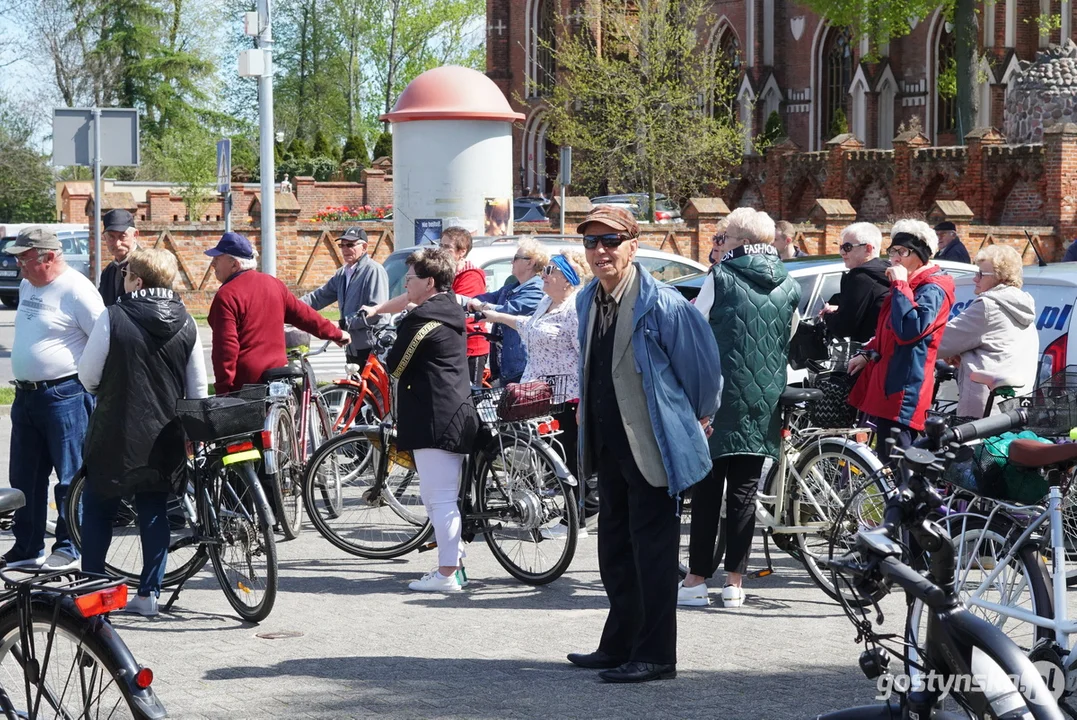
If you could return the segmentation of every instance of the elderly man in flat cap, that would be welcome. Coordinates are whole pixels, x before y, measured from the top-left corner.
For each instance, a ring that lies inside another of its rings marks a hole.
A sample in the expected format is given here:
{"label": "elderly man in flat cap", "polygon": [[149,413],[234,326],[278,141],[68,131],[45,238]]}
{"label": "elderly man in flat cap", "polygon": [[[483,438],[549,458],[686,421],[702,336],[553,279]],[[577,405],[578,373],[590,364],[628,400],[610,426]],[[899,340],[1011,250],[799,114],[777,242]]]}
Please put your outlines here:
{"label": "elderly man in flat cap", "polygon": [[706,436],[709,424],[718,407],[722,378],[716,341],[704,317],[673,288],[653,279],[634,259],[638,246],[639,227],[632,214],[621,208],[598,205],[578,227],[594,280],[576,295],[581,347],[578,464],[583,479],[597,470],[599,489],[599,567],[610,608],[596,652],[569,654],[568,660],[579,667],[601,669],[600,678],[607,682],[631,683],[670,678],[676,675],[677,554],[679,537],[678,496],[707,475],[712,465]]}
{"label": "elderly man in flat cap", "polygon": [[944,221],[937,224],[934,229],[938,238],[940,248],[934,259],[965,263],[971,263],[970,255],[957,234],[955,223],[948,221]]}
{"label": "elderly man in flat cap", "polygon": [[104,230],[103,237],[113,259],[102,271],[98,289],[106,307],[115,304],[119,296],[125,294],[123,272],[131,252],[138,248],[137,233],[132,213],[124,209],[112,209],[102,219]]}

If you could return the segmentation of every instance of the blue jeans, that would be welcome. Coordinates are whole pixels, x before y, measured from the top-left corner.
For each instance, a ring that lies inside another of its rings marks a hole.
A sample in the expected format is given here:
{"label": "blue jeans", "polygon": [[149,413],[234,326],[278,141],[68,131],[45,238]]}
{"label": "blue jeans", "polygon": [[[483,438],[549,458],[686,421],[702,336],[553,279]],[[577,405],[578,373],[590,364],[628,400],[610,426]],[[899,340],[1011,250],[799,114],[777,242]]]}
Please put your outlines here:
{"label": "blue jeans", "polygon": [[12,423],[9,470],[11,487],[23,491],[26,505],[15,513],[13,532],[16,545],[4,556],[11,561],[39,557],[44,554],[50,475],[54,470],[59,480],[54,489],[54,499],[59,513],[52,552],[60,551],[77,558],[78,554],[68,533],[66,498],[71,480],[82,464],[82,450],[94,401],[76,378],[45,389],[29,390],[17,389],[11,413]]}
{"label": "blue jeans", "polygon": [[[138,492],[133,495],[139,523],[143,564],[138,591],[140,596],[159,595],[165,573],[170,535],[170,529],[167,513],[168,492]],[[105,573],[105,559],[112,540],[113,524],[121,503],[121,497],[104,497],[87,488],[82,501],[82,569],[86,572]]]}

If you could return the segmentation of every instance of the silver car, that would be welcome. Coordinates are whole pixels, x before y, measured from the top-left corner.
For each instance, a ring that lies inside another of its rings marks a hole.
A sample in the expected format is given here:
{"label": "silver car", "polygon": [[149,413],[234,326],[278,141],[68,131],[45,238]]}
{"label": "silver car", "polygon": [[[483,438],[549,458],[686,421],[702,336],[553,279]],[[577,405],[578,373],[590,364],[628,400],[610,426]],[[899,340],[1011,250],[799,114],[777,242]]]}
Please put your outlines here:
{"label": "silver car", "polygon": [[[16,257],[3,252],[5,248],[13,244],[22,228],[30,226],[9,224],[0,226],[0,301],[5,307],[14,308],[18,307],[18,294],[22,276]],[[90,278],[89,237],[89,228],[85,225],[61,225],[53,226],[45,225],[56,233],[64,249],[64,256],[68,265]]]}

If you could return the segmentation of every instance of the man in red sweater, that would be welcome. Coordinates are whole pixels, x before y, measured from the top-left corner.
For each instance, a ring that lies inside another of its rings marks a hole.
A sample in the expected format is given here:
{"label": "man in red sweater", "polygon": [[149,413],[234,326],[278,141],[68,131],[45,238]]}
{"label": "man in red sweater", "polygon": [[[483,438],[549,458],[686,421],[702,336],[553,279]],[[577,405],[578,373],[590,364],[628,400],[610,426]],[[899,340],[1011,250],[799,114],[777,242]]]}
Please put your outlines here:
{"label": "man in red sweater", "polygon": [[204,252],[213,258],[212,265],[216,277],[222,284],[213,300],[208,318],[213,334],[212,360],[215,379],[215,391],[217,395],[241,389],[246,384],[260,383],[265,370],[286,365],[287,361],[283,326],[288,323],[317,337],[334,341],[337,345],[347,346],[350,336],[310,307],[299,301],[278,278],[256,271],[255,251],[248,239],[238,234],[229,232],[224,234],[216,246]]}

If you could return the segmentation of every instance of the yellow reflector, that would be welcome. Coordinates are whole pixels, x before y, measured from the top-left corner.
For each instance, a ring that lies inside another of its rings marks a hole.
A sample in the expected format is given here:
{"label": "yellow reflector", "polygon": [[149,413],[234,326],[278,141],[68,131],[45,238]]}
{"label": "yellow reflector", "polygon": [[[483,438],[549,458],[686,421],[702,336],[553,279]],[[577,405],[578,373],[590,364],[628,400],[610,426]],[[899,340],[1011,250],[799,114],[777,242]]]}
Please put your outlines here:
{"label": "yellow reflector", "polygon": [[255,449],[245,451],[224,456],[222,461],[225,466],[244,461],[257,460],[261,457],[259,451]]}
{"label": "yellow reflector", "polygon": [[246,586],[241,582],[237,581],[237,585],[238,589],[245,593],[249,594],[252,592],[251,589]]}

